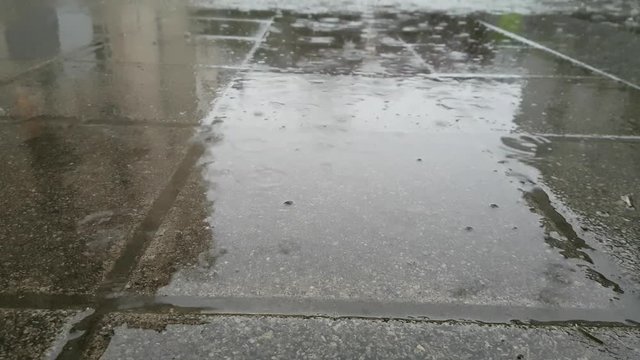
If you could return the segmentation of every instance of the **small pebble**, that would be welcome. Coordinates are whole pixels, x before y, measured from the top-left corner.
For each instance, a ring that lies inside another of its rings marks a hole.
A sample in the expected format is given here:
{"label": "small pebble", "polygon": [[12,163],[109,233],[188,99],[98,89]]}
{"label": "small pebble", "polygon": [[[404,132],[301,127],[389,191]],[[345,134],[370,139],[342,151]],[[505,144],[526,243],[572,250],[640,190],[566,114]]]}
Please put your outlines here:
{"label": "small pebble", "polygon": [[473,231],[473,227],[469,226],[467,226],[466,225],[465,230],[471,232],[469,231]]}
{"label": "small pebble", "polygon": [[422,162],[422,159],[420,158],[417,159],[418,162]]}
{"label": "small pebble", "polygon": [[284,202],[284,205],[291,206],[289,205],[293,205],[293,201],[289,200],[288,200]]}
{"label": "small pebble", "polygon": [[499,208],[499,206],[497,204],[493,203],[489,205],[491,206],[489,207],[494,208]]}

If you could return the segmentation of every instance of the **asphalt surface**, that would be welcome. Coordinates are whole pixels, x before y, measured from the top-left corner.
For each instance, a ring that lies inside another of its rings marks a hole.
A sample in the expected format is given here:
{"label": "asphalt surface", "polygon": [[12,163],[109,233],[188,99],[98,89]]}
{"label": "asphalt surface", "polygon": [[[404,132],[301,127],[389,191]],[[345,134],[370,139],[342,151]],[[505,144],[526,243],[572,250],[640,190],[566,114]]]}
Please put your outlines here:
{"label": "asphalt surface", "polygon": [[316,1],[184,1],[10,0],[0,3],[0,317],[0,358],[99,359],[200,358],[640,359],[640,65],[640,6],[634,1]]}

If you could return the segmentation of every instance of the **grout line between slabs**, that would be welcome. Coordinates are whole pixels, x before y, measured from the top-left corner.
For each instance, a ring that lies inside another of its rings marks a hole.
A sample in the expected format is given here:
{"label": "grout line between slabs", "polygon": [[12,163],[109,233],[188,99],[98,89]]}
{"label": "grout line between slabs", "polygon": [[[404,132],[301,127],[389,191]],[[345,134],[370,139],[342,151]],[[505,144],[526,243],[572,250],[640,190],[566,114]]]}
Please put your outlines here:
{"label": "grout line between slabs", "polygon": [[640,91],[640,85],[634,84],[617,76],[604,71],[579,60],[543,45],[539,43],[499,27],[481,20],[478,22],[493,31],[499,33],[512,39],[538,49],[546,52],[550,54],[568,61],[576,65],[584,68],[602,76],[626,85]]}
{"label": "grout line between slabs", "polygon": [[[218,112],[222,102],[234,84],[240,77],[236,77],[229,82],[229,83],[221,93],[216,98],[211,105],[211,109],[203,119],[201,123],[204,127],[213,124],[215,117]],[[274,18],[271,18],[263,25],[264,27],[258,38],[259,38],[248,52],[239,67],[245,69],[244,71],[252,71],[251,67],[247,66],[253,56],[268,34],[269,30]]]}

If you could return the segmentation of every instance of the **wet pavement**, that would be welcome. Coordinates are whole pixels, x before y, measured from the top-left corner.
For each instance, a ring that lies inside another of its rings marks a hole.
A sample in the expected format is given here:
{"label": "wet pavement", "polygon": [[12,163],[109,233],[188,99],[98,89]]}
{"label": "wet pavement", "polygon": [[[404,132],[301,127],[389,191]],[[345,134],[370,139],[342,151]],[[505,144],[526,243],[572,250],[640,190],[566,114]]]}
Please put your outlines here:
{"label": "wet pavement", "polygon": [[640,357],[640,180],[640,81],[638,66],[640,7],[633,1],[537,1],[437,2],[350,1],[335,5],[325,2],[214,1],[30,1],[5,1],[0,3],[0,132],[2,160],[0,199],[0,358],[359,358],[592,358],[631,359]]}

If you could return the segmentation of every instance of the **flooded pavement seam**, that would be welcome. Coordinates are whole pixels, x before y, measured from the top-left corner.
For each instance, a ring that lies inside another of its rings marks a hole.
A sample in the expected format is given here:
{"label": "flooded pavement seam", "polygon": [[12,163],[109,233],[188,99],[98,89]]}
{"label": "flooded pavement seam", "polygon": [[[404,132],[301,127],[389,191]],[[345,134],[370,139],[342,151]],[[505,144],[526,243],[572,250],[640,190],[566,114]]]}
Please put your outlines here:
{"label": "flooded pavement seam", "polygon": [[571,328],[583,326],[593,328],[607,328],[640,329],[640,325],[632,321],[625,322],[603,321],[573,320],[544,321],[528,320],[513,320],[509,322],[500,322],[451,318],[433,319],[425,317],[406,316],[408,317],[395,316],[354,315],[324,314],[319,313],[313,314],[295,314],[264,312],[252,312],[248,313],[244,312],[218,312],[202,311],[200,312],[192,311],[188,308],[172,307],[167,306],[148,309],[144,311],[126,310],[114,310],[108,314],[163,315],[194,315],[213,318],[214,317],[223,317],[234,316],[251,318],[252,317],[290,318],[309,319],[352,320],[359,320],[380,321],[384,322],[391,321],[400,321],[405,323],[424,324],[459,324],[457,325],[469,324],[510,327],[511,326],[525,326],[531,328],[545,328],[549,327],[564,328]]}
{"label": "flooded pavement seam", "polygon": [[14,294],[0,293],[0,308],[15,309],[38,309],[49,310],[72,309],[85,308],[92,305],[95,300],[92,296],[80,295],[49,294],[35,293],[22,293]]}
{"label": "flooded pavement seam", "polygon": [[637,322],[633,321],[634,309],[623,309],[609,310],[570,308],[537,308],[521,306],[480,305],[464,304],[393,302],[335,299],[295,299],[280,297],[203,297],[181,296],[125,296],[113,299],[109,306],[115,311],[146,312],[152,310],[161,311],[210,314],[269,315],[304,317],[311,316],[350,318],[368,318],[409,319],[417,321],[449,321],[478,322],[498,324],[523,323],[552,324],[598,323],[605,324],[617,324],[621,326],[637,326]]}
{"label": "flooded pavement seam", "polygon": [[131,272],[137,264],[138,260],[160,225],[165,216],[172,206],[178,194],[186,182],[190,171],[204,152],[204,147],[199,143],[193,143],[189,148],[166,185],[154,202],[144,219],[133,233],[120,255],[116,260],[111,270],[105,277],[98,291],[98,296],[108,296],[113,293],[120,291],[124,287]]}
{"label": "flooded pavement seam", "polygon": [[[379,322],[397,321],[405,323],[422,324],[478,325],[482,326],[525,327],[532,329],[557,328],[572,329],[592,328],[616,329],[639,329],[639,324],[633,321],[622,319],[615,321],[610,320],[610,315],[602,313],[602,318],[593,318],[592,320],[560,319],[546,309],[539,309],[540,313],[547,312],[550,319],[540,320],[527,320],[465,319],[460,317],[460,307],[455,305],[447,306],[440,304],[407,304],[379,303],[389,312],[372,314],[371,310],[376,311],[370,303],[342,301],[334,302],[323,300],[314,301],[304,300],[297,301],[301,305],[310,309],[295,313],[276,310],[296,300],[287,299],[229,298],[208,299],[208,303],[201,298],[197,299],[186,297],[123,296],[101,302],[99,311],[93,312],[87,310],[66,337],[67,343],[56,359],[76,359],[88,355],[95,356],[97,351],[100,357],[105,349],[98,345],[97,349],[92,347],[96,339],[103,343],[109,343],[116,333],[110,332],[100,332],[112,315],[136,316],[169,315],[176,319],[198,316],[209,319],[236,316],[250,318],[271,317],[269,318],[292,319],[363,320]],[[520,310],[510,307],[485,307],[472,305],[469,311],[474,314],[489,313],[500,315]],[[437,307],[440,314],[428,316],[422,315],[419,310],[430,306]],[[400,314],[397,309],[411,306],[413,313]],[[335,310],[344,306],[351,307],[351,311]],[[589,310],[581,310],[582,314],[595,314]],[[326,306],[326,311],[319,310],[316,305]],[[161,321],[155,326],[163,326]],[[559,310],[565,315],[565,310]]]}
{"label": "flooded pavement seam", "polygon": [[330,299],[301,299],[262,297],[220,297],[119,295],[98,300],[88,296],[63,295],[19,294],[1,294],[0,299],[0,308],[11,309],[32,309],[49,310],[99,308],[102,312],[89,315],[98,316],[114,312],[147,313],[169,313],[227,315],[257,315],[299,317],[355,318],[378,319],[399,319],[424,322],[450,321],[507,325],[516,323],[523,324],[570,326],[577,324],[600,324],[599,326],[615,326],[638,327],[640,324],[632,319],[634,309],[623,309],[609,310],[574,308],[543,308],[490,305],[432,303],[389,302],[358,300]]}
{"label": "flooded pavement seam", "polygon": [[574,64],[574,65],[582,67],[602,76],[626,85],[640,91],[640,85],[634,84],[619,77],[599,69],[588,64],[543,45],[539,43],[516,34],[481,20],[479,20],[479,23],[485,26],[489,29],[508,37],[514,40],[546,52],[557,57],[561,58]]}

